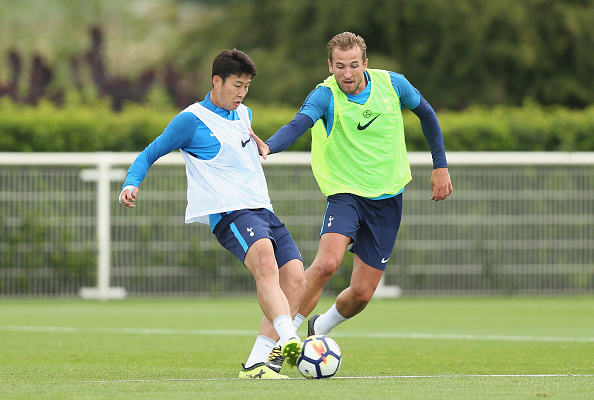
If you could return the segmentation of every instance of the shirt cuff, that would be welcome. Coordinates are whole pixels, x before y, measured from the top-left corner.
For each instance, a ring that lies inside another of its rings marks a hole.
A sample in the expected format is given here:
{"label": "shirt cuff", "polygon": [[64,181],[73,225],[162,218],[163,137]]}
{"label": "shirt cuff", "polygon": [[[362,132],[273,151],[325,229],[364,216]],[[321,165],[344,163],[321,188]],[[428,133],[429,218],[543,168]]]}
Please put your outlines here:
{"label": "shirt cuff", "polygon": [[120,193],[118,200],[119,200],[119,203],[123,203],[122,202],[121,198],[124,191],[129,189],[132,194],[135,186],[129,185],[128,185],[124,187]]}

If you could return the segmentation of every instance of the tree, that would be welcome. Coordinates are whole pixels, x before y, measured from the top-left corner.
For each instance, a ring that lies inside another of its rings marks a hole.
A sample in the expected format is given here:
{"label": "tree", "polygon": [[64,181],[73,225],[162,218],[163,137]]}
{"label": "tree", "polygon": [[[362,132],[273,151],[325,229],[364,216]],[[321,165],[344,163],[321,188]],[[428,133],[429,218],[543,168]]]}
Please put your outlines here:
{"label": "tree", "polygon": [[[256,62],[265,85],[255,85],[250,96],[263,102],[278,101],[298,105],[313,87],[328,75],[325,45],[334,34],[347,30],[357,33],[366,39],[371,67],[387,68],[401,72],[438,108],[462,109],[473,103],[492,105],[496,104],[521,105],[526,97],[543,104],[561,104],[573,107],[583,107],[594,102],[594,35],[594,0],[500,0],[492,2],[480,0],[369,0],[364,2],[353,0],[275,0],[230,0],[228,4],[214,9],[181,46],[202,57],[211,48],[237,47],[247,52]],[[213,38],[206,43],[204,37]]]}

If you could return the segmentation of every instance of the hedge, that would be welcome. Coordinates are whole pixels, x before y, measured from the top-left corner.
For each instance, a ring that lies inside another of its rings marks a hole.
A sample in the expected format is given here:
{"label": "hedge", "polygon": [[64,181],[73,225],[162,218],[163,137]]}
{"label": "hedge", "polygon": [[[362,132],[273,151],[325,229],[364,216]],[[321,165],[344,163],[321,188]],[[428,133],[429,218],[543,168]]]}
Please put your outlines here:
{"label": "hedge", "polygon": [[[507,107],[501,106],[490,108],[475,106],[461,112],[442,111],[437,114],[443,133],[446,150],[453,151],[594,151],[594,105],[582,110],[573,110],[562,107],[544,107],[528,102],[521,107]],[[419,123],[415,116],[408,112],[405,116],[405,129],[409,149],[422,150],[427,148]]]}
{"label": "hedge", "polygon": [[[112,112],[107,104],[99,103],[93,106],[69,105],[59,108],[45,102],[36,107],[16,105],[5,99],[0,99],[0,152],[81,152],[104,151],[140,151],[158,135],[179,111],[172,109],[158,109],[154,107],[130,105],[121,113]],[[462,112],[440,111],[438,115],[444,136],[447,151],[594,151],[594,105],[580,111],[559,107],[544,107],[528,102],[522,107],[472,107]],[[287,106],[253,104],[245,102],[253,109],[253,130],[264,139],[270,137],[277,129],[291,120],[298,110]],[[409,111],[404,111],[404,119],[408,151],[426,151],[427,147],[418,119]],[[308,151],[310,144],[309,132],[289,149],[295,151]]]}

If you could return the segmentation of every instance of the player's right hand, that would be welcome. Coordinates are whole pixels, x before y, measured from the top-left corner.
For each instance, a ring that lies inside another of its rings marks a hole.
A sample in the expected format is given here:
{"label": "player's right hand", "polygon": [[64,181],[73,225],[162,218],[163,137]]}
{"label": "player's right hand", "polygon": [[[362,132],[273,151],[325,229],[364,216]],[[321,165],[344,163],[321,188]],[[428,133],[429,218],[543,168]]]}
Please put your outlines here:
{"label": "player's right hand", "polygon": [[121,203],[127,207],[131,208],[135,207],[135,202],[136,196],[138,192],[138,188],[134,187],[132,191],[128,188],[124,190],[123,190],[120,196]]}

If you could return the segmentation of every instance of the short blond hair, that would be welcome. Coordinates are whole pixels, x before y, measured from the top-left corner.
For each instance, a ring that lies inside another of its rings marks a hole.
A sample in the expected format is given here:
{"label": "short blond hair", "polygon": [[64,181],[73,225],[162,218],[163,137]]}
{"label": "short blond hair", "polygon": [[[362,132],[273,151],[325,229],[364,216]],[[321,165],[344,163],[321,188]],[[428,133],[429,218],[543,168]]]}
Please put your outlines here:
{"label": "short blond hair", "polygon": [[349,50],[355,47],[359,47],[362,52],[363,60],[367,60],[366,51],[367,47],[365,41],[362,37],[351,32],[344,32],[334,36],[328,43],[327,47],[328,49],[328,60],[332,63],[332,55],[334,50],[337,49],[344,51]]}

